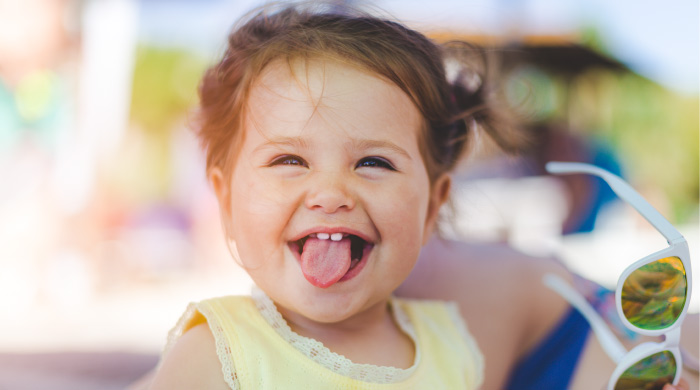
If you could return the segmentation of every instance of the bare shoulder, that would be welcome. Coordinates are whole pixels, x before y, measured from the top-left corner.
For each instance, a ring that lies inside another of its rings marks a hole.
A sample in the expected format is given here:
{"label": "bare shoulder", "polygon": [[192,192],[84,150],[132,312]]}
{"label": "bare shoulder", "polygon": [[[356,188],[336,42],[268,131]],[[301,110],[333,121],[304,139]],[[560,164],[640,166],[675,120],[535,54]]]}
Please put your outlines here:
{"label": "bare shoulder", "polygon": [[433,239],[426,245],[412,274],[397,291],[397,295],[416,298],[452,300],[457,302],[470,332],[475,338],[486,360],[486,381],[483,388],[502,388],[510,370],[518,360],[540,342],[561,319],[569,306],[565,301],[542,284],[542,276],[547,273],[555,273],[570,281],[571,275],[563,265],[555,259],[529,256],[506,245],[487,243],[471,243]]}
{"label": "bare shoulder", "polygon": [[214,337],[206,324],[200,324],[183,334],[168,353],[164,356],[160,367],[156,373],[150,388],[154,390],[161,389],[191,389],[195,388],[218,389],[229,389],[223,378],[221,366],[217,356]]}

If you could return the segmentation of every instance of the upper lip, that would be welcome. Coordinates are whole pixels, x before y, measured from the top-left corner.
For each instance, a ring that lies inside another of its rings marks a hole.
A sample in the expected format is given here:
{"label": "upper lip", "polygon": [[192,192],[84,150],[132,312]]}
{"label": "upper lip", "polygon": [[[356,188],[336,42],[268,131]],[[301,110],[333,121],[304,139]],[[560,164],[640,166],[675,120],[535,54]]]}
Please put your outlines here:
{"label": "upper lip", "polygon": [[374,240],[366,234],[357,230],[345,227],[334,227],[320,226],[303,230],[292,238],[290,241],[297,241],[313,233],[326,233],[330,234],[337,233],[349,234],[354,235],[362,239],[368,243],[374,243]]}

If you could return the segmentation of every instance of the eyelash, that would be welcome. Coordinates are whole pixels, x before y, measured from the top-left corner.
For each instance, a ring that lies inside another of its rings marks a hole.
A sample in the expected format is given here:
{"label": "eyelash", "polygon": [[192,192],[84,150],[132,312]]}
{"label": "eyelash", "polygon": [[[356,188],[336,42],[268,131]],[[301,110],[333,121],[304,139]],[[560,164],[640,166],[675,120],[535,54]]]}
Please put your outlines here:
{"label": "eyelash", "polygon": [[[387,160],[383,158],[379,157],[365,157],[358,162],[356,168],[365,167],[374,167],[386,169],[396,171],[396,168]],[[362,165],[366,163],[370,163],[373,165]]]}
{"label": "eyelash", "polygon": [[[366,167],[387,169],[392,171],[396,171],[396,168],[386,159],[379,157],[364,157],[357,163],[356,168]],[[285,155],[275,158],[268,166],[286,165],[308,167],[307,162],[301,157],[294,155]]]}
{"label": "eyelash", "polygon": [[293,155],[285,155],[275,158],[268,166],[285,165],[290,165],[307,167],[308,165],[305,160],[300,157]]}

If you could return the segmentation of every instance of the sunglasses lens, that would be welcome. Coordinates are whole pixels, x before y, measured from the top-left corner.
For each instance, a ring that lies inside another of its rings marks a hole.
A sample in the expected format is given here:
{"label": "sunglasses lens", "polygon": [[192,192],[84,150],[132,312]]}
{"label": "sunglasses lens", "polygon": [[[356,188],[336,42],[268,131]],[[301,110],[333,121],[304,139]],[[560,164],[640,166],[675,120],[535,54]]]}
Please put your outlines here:
{"label": "sunglasses lens", "polygon": [[629,322],[641,329],[650,330],[664,329],[672,325],[679,317],[686,302],[687,284],[686,272],[681,261],[678,257],[668,257],[650,263],[639,268],[632,272],[623,283],[621,299],[623,313]]}
{"label": "sunglasses lens", "polygon": [[665,384],[672,383],[676,373],[676,361],[672,354],[668,351],[664,351],[652,355],[639,361],[626,370],[620,377],[615,385],[614,390],[661,390]]}

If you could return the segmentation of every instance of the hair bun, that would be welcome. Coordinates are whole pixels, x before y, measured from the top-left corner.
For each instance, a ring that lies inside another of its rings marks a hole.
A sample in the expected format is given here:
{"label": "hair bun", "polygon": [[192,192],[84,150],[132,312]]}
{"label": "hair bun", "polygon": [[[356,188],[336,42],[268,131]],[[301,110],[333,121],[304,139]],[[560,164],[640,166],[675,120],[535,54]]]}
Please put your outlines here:
{"label": "hair bun", "polygon": [[451,99],[454,105],[454,121],[459,122],[464,122],[465,134],[483,130],[504,152],[511,154],[519,153],[528,142],[524,133],[519,129],[515,116],[510,109],[499,81],[493,55],[482,47],[459,41],[451,41],[444,44],[446,73],[451,84]]}

